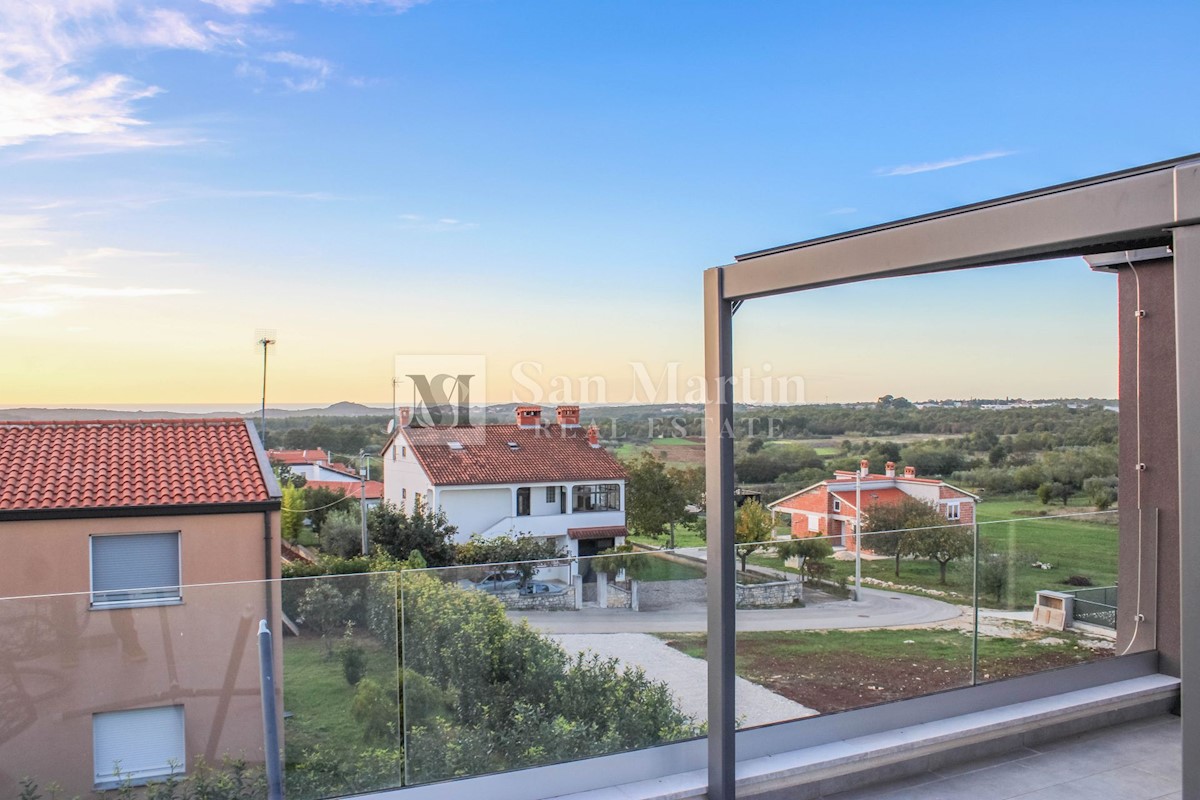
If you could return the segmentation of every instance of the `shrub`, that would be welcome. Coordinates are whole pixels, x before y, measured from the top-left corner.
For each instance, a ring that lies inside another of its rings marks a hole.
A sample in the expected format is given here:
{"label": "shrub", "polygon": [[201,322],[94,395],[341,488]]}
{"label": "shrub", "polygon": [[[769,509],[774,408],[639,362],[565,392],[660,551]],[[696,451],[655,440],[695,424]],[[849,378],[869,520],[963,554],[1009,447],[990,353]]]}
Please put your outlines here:
{"label": "shrub", "polygon": [[1088,577],[1083,575],[1071,575],[1062,582],[1067,585],[1081,587],[1089,587],[1094,585],[1092,580]]}
{"label": "shrub", "polygon": [[357,686],[366,673],[367,661],[367,655],[365,649],[353,641],[353,622],[347,622],[343,641],[338,650],[338,654],[341,660],[344,677],[351,686]]}
{"label": "shrub", "polygon": [[351,707],[352,716],[363,726],[363,735],[366,742],[384,744],[395,741],[397,734],[396,728],[397,718],[396,704],[393,698],[387,695],[380,683],[374,679],[369,677],[360,679]]}

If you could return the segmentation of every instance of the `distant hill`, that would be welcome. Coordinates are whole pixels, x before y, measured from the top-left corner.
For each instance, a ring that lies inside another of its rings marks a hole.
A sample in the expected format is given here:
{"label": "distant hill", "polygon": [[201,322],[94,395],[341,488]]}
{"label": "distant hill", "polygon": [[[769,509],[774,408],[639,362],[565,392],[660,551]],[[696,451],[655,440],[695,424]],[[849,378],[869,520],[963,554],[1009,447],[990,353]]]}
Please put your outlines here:
{"label": "distant hill", "polygon": [[[118,419],[122,420],[239,417],[258,419],[259,412],[212,411],[202,412],[180,412],[160,410],[125,410],[80,408],[62,409],[24,407],[9,409],[0,409],[0,420],[9,421],[84,420],[101,419]],[[378,416],[391,414],[391,407],[372,407],[348,401],[342,401],[323,408],[293,409],[267,408],[268,418],[327,416],[332,417]]]}

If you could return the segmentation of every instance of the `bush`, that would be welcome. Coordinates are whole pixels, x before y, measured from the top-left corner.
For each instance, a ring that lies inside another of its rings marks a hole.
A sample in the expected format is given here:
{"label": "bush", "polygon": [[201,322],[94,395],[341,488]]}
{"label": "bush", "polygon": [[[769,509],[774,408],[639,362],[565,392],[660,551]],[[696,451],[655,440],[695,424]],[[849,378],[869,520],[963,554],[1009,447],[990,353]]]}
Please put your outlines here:
{"label": "bush", "polygon": [[337,510],[328,515],[320,532],[319,539],[321,549],[325,552],[339,557],[346,558],[361,554],[362,545],[361,522],[357,514],[346,510]]}
{"label": "bush", "polygon": [[366,674],[367,662],[367,655],[365,650],[353,641],[352,635],[353,623],[348,622],[341,646],[338,649],[338,654],[341,661],[345,678],[351,686],[357,686]]}
{"label": "bush", "polygon": [[1066,585],[1081,587],[1089,587],[1094,585],[1092,580],[1089,577],[1081,575],[1071,575],[1062,582]]}
{"label": "bush", "polygon": [[396,702],[384,690],[381,684],[373,678],[362,678],[359,682],[351,707],[352,716],[363,726],[364,740],[369,743],[387,743],[395,741],[397,736],[396,726],[397,720]]}

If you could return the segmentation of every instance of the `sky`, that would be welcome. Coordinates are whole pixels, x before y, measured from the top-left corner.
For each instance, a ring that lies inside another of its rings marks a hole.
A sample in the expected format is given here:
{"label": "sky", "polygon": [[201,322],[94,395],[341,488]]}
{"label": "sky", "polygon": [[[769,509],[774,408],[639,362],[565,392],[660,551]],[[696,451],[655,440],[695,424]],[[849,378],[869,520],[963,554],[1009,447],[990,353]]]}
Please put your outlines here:
{"label": "sky", "polygon": [[[0,406],[255,405],[262,390],[261,332],[271,331],[267,404],[389,403],[397,364],[414,355],[482,356],[490,401],[684,401],[702,369],[701,274],[737,254],[1200,151],[1200,104],[1192,102],[1200,66],[1165,30],[1200,25],[1200,3],[974,3],[435,0],[194,0],[159,4],[134,0],[0,1]],[[876,398],[1116,396],[1115,280],[1072,260],[828,288],[747,303],[735,318],[737,368],[799,390],[798,400],[842,402]]]}

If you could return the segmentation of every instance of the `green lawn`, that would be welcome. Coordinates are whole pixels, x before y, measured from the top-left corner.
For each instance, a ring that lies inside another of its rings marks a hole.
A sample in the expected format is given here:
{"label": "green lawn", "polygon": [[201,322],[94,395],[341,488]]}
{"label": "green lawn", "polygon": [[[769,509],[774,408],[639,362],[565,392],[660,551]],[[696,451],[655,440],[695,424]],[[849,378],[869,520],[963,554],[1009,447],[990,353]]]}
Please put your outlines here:
{"label": "green lawn", "polygon": [[[299,638],[288,636],[283,641],[283,666],[284,710],[293,715],[285,721],[285,738],[288,763],[294,762],[303,752],[317,747],[329,751],[351,754],[368,746],[364,741],[362,727],[350,713],[355,691],[344,677],[341,660],[336,656],[327,659],[324,644],[319,638],[306,636]],[[355,636],[368,653],[367,674],[385,687],[398,688],[397,654],[393,649],[380,647],[365,636]]]}
{"label": "green lawn", "polygon": [[[676,548],[701,547],[706,547],[706,540],[701,534],[705,523],[701,520],[693,523],[676,526],[675,543]],[[656,538],[634,535],[628,536],[628,541],[657,548],[668,548],[670,544],[669,534],[665,534],[661,537]]]}
{"label": "green lawn", "polygon": [[[978,507],[982,553],[1007,553],[1019,556],[1009,575],[1009,584],[998,602],[994,595],[982,597],[982,605],[1011,609],[1032,609],[1038,589],[1063,590],[1073,588],[1062,583],[1070,576],[1080,575],[1088,577],[1096,587],[1116,584],[1117,569],[1118,529],[1116,525],[1073,519],[1060,519],[1016,515],[1017,511],[1045,509],[1037,500],[1004,498],[981,503]],[[899,579],[894,575],[894,560],[862,561],[862,576],[901,584],[957,593],[960,597],[946,597],[953,602],[970,603],[972,594],[972,563],[970,558],[949,564],[946,585],[940,584],[938,566],[930,560],[902,559]],[[844,577],[853,582],[854,561],[833,561],[835,578]],[[750,563],[783,568],[778,558],[756,553]],[[1035,561],[1050,563],[1053,569],[1044,570],[1030,566]],[[1062,513],[1060,505],[1048,507],[1051,514]]]}
{"label": "green lawn", "polygon": [[642,563],[641,569],[645,571],[638,573],[638,580],[646,582],[702,579],[707,574],[703,566],[696,564],[684,563],[651,554],[638,556]]}

